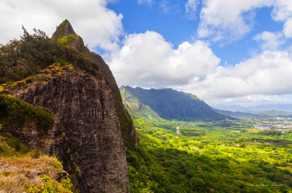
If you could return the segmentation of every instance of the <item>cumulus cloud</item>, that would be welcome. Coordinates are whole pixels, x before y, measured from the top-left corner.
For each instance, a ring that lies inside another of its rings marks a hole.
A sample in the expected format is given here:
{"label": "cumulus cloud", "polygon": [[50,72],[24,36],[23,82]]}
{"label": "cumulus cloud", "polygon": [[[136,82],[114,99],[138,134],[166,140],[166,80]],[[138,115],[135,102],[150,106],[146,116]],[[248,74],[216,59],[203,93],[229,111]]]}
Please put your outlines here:
{"label": "cumulus cloud", "polygon": [[109,63],[118,81],[122,85],[132,85],[148,87],[158,87],[179,85],[183,85],[187,84],[191,81],[198,79],[202,79],[206,75],[213,71],[220,62],[219,58],[214,54],[207,44],[201,41],[189,42],[184,42],[175,48],[158,33],[150,31],[145,32],[145,33],[129,35],[126,39],[122,48],[118,52],[114,53],[110,62]]}
{"label": "cumulus cloud", "polygon": [[198,4],[198,0],[187,0],[186,5],[185,3],[185,7],[186,13],[191,14],[191,15],[194,14],[194,13],[197,9]]}
{"label": "cumulus cloud", "polygon": [[284,29],[283,30],[284,34],[287,38],[291,38],[292,36],[292,18],[290,19],[288,19],[284,25]]}
{"label": "cumulus cloud", "polygon": [[210,73],[204,81],[197,81],[185,87],[184,89],[192,91],[197,91],[198,94],[204,98],[223,98],[243,98],[260,95],[270,96],[275,95],[283,95],[292,94],[292,59],[288,52],[281,51],[266,51],[239,64],[229,67],[218,67],[215,73]]}
{"label": "cumulus cloud", "polygon": [[273,3],[274,8],[273,11],[272,15],[274,20],[279,21],[284,21],[291,17],[292,17],[292,1],[290,0],[274,0]]}
{"label": "cumulus cloud", "polygon": [[201,13],[201,22],[199,27],[198,32],[199,37],[209,39],[213,41],[228,40],[228,41],[241,38],[243,36],[248,33],[251,29],[253,18],[249,19],[250,13],[256,12],[256,9],[267,7],[272,7],[272,12],[271,17],[276,21],[284,23],[283,34],[288,38],[292,38],[292,0],[240,0],[236,1],[232,0],[205,0],[203,6]]}
{"label": "cumulus cloud", "polygon": [[226,0],[206,0],[203,6],[201,13],[201,23],[199,27],[198,33],[201,38],[210,38],[214,40],[221,40],[225,38],[232,38],[237,39],[245,34],[250,31],[250,25],[245,16],[243,15],[257,8],[263,7],[271,4],[271,0],[246,0],[242,1]]}
{"label": "cumulus cloud", "polygon": [[283,31],[283,35],[284,33],[285,37],[290,38],[292,37],[292,0],[275,0],[273,12],[272,16],[275,21],[276,21],[284,22]]}
{"label": "cumulus cloud", "polygon": [[263,50],[276,50],[280,48],[280,47],[285,41],[282,33],[274,33],[265,31],[259,34],[255,37],[255,40],[261,43],[261,46]]}
{"label": "cumulus cloud", "polygon": [[240,0],[236,1],[232,0],[205,0],[203,6],[201,13],[201,22],[198,31],[199,36],[202,38],[208,38],[214,41],[230,39],[231,38],[236,39],[240,38],[251,30],[252,23],[248,17],[250,13],[255,12],[256,9],[264,7],[272,7],[272,17],[275,21],[279,21],[285,23],[284,29],[284,34],[288,37],[292,37],[292,0]]}
{"label": "cumulus cloud", "polygon": [[238,64],[226,66],[218,66],[215,73],[208,74],[204,80],[197,80],[191,83],[181,87],[181,89],[187,90],[197,94],[202,97],[209,100],[224,103],[224,102],[248,104],[253,103],[277,101],[281,101],[279,96],[290,96],[285,98],[291,99],[292,89],[292,79],[290,75],[292,72],[292,67],[291,50],[283,51],[283,45],[286,45],[287,39],[292,37],[292,0],[248,0],[242,1],[224,0],[205,0],[201,14],[201,22],[198,31],[199,37],[209,39],[214,41],[240,38],[251,30],[252,25],[247,21],[247,15],[255,11],[259,8],[266,7],[272,7],[272,12],[271,16],[273,20],[283,23],[283,31],[275,32],[270,32],[266,31],[262,32],[255,37],[255,40],[260,43],[262,52]]}
{"label": "cumulus cloud", "polygon": [[33,28],[38,28],[44,31],[48,32],[49,36],[55,29],[56,25],[66,18],[70,20],[74,26],[77,32],[81,34],[84,38],[89,47],[93,48],[97,46],[109,50],[117,48],[117,42],[122,32],[122,17],[106,7],[108,2],[105,0],[88,0],[84,1],[80,0],[66,0],[62,1],[58,0],[41,0],[43,1],[35,0],[2,0],[0,3],[0,28],[1,32],[0,43],[5,43],[9,40],[19,36],[21,33],[21,26],[23,25],[30,30]]}

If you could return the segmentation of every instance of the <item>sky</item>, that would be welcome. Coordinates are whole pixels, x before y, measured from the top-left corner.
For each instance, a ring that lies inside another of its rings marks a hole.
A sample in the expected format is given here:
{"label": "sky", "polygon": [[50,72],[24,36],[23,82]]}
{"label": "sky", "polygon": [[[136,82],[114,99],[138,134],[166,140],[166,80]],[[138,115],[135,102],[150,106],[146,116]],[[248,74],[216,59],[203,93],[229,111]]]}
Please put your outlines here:
{"label": "sky", "polygon": [[138,86],[146,88],[172,88],[192,93],[205,100],[215,107],[232,110],[260,107],[269,107],[275,109],[286,109],[292,105],[292,0],[88,0],[84,1],[80,0],[21,0],[1,0],[0,5],[0,43],[4,44],[20,35],[22,24],[29,30],[36,28],[41,29],[51,35],[59,23],[66,18],[70,20],[75,29],[83,38],[89,48],[102,55],[112,70],[119,85],[125,85]]}

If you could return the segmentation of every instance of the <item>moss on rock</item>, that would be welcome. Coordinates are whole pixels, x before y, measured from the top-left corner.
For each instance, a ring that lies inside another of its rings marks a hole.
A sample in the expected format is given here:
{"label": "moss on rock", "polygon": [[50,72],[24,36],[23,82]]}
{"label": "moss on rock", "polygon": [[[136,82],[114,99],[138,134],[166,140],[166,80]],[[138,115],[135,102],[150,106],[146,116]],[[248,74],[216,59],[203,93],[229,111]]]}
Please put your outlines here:
{"label": "moss on rock", "polygon": [[73,34],[69,34],[71,35],[63,36],[57,39],[57,43],[63,46],[67,46],[70,45],[70,44],[78,39],[78,36]]}

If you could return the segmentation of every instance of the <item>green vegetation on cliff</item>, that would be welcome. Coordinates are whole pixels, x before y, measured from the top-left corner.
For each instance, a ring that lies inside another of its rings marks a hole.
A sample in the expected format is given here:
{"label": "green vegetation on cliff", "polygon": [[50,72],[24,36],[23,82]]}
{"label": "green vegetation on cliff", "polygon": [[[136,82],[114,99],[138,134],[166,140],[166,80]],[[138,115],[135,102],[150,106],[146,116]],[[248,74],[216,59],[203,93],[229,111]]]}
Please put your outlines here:
{"label": "green vegetation on cliff", "polygon": [[29,34],[24,28],[24,33],[19,40],[14,40],[5,45],[0,45],[0,84],[7,83],[12,83],[16,81],[22,80],[29,76],[36,75],[49,66],[55,64],[70,64],[92,75],[96,75],[101,72],[96,63],[95,58],[84,45],[82,38],[77,35],[74,31],[68,31],[63,36],[60,32],[57,37],[51,39],[43,32],[35,29],[33,34]]}
{"label": "green vegetation on cliff", "polygon": [[12,133],[17,133],[17,129],[25,129],[29,124],[34,123],[38,130],[40,130],[45,133],[53,126],[53,115],[43,108],[33,106],[21,100],[15,98],[9,95],[0,94],[0,163],[1,167],[0,172],[0,192],[4,192],[17,193],[21,192],[34,193],[46,193],[50,192],[61,193],[71,193],[71,187],[72,189],[71,181],[67,174],[63,171],[62,164],[53,156],[48,156],[36,149],[31,149],[18,138],[12,135]]}
{"label": "green vegetation on cliff", "polygon": [[65,57],[64,56],[64,52],[61,46],[52,41],[46,36],[44,32],[37,30],[36,29],[34,34],[30,34],[24,30],[24,33],[20,40],[16,40],[12,41],[8,44],[0,47],[0,83],[11,81],[20,80],[30,75],[36,74],[42,69]]}
{"label": "green vegetation on cliff", "polygon": [[57,43],[63,46],[67,46],[68,45],[76,40],[77,40],[78,37],[76,35],[70,34],[72,35],[67,35],[59,38],[58,40],[57,38]]}
{"label": "green vegetation on cliff", "polygon": [[19,128],[24,127],[24,124],[31,121],[35,121],[37,125],[38,128],[47,131],[52,127],[53,123],[53,114],[45,110],[44,108],[40,107],[36,107],[29,104],[12,96],[1,94],[0,95],[0,123],[2,127],[6,127]]}
{"label": "green vegetation on cliff", "polygon": [[[153,122],[154,120],[136,119],[135,122],[139,135],[139,145],[134,149],[128,151],[129,172],[131,189],[132,193],[292,193],[292,133],[287,133],[283,135],[267,135],[261,132],[255,132],[252,130],[226,130],[218,128],[208,129],[195,124],[174,122],[162,123],[159,127],[159,121]],[[172,131],[164,129],[164,125],[172,126],[173,131],[179,124],[181,129],[182,135],[177,135]]]}

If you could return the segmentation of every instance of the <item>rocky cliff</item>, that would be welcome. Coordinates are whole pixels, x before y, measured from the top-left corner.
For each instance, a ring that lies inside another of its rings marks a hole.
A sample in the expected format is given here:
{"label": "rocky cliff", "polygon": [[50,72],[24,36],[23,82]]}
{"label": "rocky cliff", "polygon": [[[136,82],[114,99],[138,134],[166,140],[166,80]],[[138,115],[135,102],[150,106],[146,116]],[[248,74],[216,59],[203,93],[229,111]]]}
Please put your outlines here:
{"label": "rocky cliff", "polygon": [[[84,45],[82,38],[75,33],[70,23],[66,19],[58,28],[51,39],[41,38],[37,35],[33,36],[26,33],[23,39],[16,48],[23,52],[23,45],[30,41],[31,45],[36,45],[39,52],[53,57],[51,64],[39,66],[32,64],[37,67],[29,71],[28,76],[8,78],[2,85],[2,93],[16,97],[33,105],[44,107],[54,115],[54,121],[52,127],[46,132],[46,138],[49,142],[40,147],[45,151],[57,155],[63,163],[65,169],[71,176],[75,186],[75,191],[83,193],[128,193],[128,183],[126,155],[126,147],[135,145],[136,137],[130,116],[123,106],[118,88],[110,70],[101,57],[89,51]],[[43,137],[31,137],[39,133],[37,126],[24,134],[23,129],[12,129],[7,126],[3,129],[9,131],[22,138],[27,144],[37,146],[42,143]],[[13,67],[15,72],[20,68],[28,69],[27,61],[34,61],[38,53],[25,57],[21,55],[16,57]],[[0,71],[6,75],[11,73],[11,67],[8,74],[5,70]],[[49,42],[50,46],[46,46],[44,42]],[[2,49],[2,57],[6,56],[4,52]],[[52,51],[56,48],[58,52]]]}

